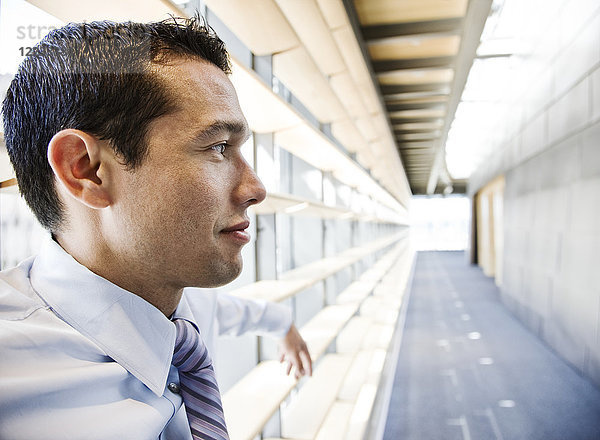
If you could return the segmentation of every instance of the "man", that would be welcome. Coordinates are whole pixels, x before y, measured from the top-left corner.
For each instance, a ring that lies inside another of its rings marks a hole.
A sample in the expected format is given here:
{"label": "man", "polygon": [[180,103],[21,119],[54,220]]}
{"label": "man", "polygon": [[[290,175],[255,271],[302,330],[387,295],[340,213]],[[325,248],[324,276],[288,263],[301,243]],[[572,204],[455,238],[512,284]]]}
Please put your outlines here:
{"label": "man", "polygon": [[227,297],[212,304],[183,290],[187,287],[215,287],[235,279],[242,269],[241,248],[249,242],[247,209],[265,199],[265,189],[239,150],[251,134],[228,76],[229,63],[223,43],[198,18],[149,24],[102,22],[70,25],[50,33],[23,62],[8,91],[3,106],[5,140],[23,197],[52,236],[39,255],[0,275],[0,439],[155,439],[228,438],[211,361],[197,329],[211,328],[216,313],[229,322],[219,332],[283,328],[285,354],[300,374],[311,371],[310,359],[303,340],[285,316],[277,325],[277,306],[249,303]]}

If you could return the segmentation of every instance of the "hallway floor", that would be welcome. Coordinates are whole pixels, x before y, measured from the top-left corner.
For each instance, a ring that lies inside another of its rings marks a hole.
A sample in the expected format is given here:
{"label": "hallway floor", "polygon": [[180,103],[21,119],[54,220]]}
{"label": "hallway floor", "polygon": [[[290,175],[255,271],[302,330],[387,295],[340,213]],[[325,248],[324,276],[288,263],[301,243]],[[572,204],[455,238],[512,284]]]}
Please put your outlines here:
{"label": "hallway floor", "polygon": [[412,289],[385,432],[383,440],[495,440],[596,440],[600,439],[600,389],[585,379],[563,361],[505,309],[499,299],[499,292],[492,279],[485,276],[479,268],[468,265],[463,252],[419,252],[417,258]]}

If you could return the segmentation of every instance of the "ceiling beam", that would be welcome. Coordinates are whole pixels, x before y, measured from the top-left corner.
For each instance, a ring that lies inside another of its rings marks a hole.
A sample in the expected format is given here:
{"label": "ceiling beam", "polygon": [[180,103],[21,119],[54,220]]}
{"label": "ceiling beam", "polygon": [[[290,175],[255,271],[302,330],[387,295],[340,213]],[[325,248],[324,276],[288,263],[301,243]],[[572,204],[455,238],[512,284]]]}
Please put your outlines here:
{"label": "ceiling beam", "polygon": [[382,95],[389,95],[401,93],[428,92],[438,92],[442,93],[449,88],[449,83],[445,82],[438,83],[416,84],[394,85],[380,85]]}
{"label": "ceiling beam", "polygon": [[434,132],[439,130],[439,128],[432,128],[434,129],[428,128],[423,128],[403,129],[399,129],[395,128],[393,133],[399,135],[404,134],[425,133],[429,133]]}
{"label": "ceiling beam", "polygon": [[397,70],[427,68],[432,68],[447,67],[451,66],[455,57],[453,56],[444,56],[442,57],[412,58],[408,59],[381,60],[373,61],[373,67],[376,73]]}
{"label": "ceiling beam", "polygon": [[391,118],[391,122],[393,126],[409,123],[428,123],[435,122],[443,118],[435,117],[422,117],[414,118],[398,117],[394,117],[396,118]]}
{"label": "ceiling beam", "polygon": [[427,21],[399,23],[380,25],[374,25],[362,27],[362,34],[365,41],[398,36],[415,35],[444,33],[455,34],[459,32],[463,22],[462,18],[448,18],[450,19],[433,20]]}
{"label": "ceiling beam", "polygon": [[399,148],[400,153],[401,152],[410,151],[418,151],[431,150],[435,149],[435,143],[431,141],[412,141],[414,142],[410,142],[410,144],[419,144],[414,146],[406,147],[403,146]]}
{"label": "ceiling beam", "polygon": [[[420,160],[424,157],[426,156],[431,158],[431,150],[429,149],[420,149],[418,150],[406,150],[401,152],[402,155],[413,160]],[[431,162],[431,160],[428,161]]]}
{"label": "ceiling beam", "polygon": [[[419,147],[405,148],[398,150],[402,153],[419,152],[427,151],[430,151],[435,147],[431,146],[425,146],[423,147]],[[427,142],[422,142],[425,143]]]}
{"label": "ceiling beam", "polygon": [[405,110],[426,109],[445,109],[447,104],[443,103],[436,102],[430,103],[424,102],[422,103],[396,104],[391,104],[387,105],[388,112],[401,111]]}

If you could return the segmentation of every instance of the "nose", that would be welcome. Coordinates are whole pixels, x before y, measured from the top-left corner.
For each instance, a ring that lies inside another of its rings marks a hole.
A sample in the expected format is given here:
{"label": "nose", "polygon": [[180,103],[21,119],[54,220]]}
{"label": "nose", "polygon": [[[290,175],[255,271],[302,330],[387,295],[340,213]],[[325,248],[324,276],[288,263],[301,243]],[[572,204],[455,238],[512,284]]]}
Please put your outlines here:
{"label": "nose", "polygon": [[240,158],[242,162],[241,178],[237,193],[237,202],[247,207],[263,202],[266,196],[266,189],[252,167],[242,158]]}

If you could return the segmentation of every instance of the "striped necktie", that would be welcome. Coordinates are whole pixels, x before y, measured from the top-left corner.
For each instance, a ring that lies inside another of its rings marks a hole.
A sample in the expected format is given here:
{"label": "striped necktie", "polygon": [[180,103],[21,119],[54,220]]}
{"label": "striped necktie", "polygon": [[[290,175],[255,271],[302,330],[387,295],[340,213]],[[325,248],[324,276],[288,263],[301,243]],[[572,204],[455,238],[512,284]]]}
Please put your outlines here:
{"label": "striped necktie", "polygon": [[177,331],[174,353],[172,363],[179,371],[181,393],[185,406],[192,434],[194,440],[229,440],[222,407],[220,395],[210,355],[195,326],[185,319],[174,319]]}

